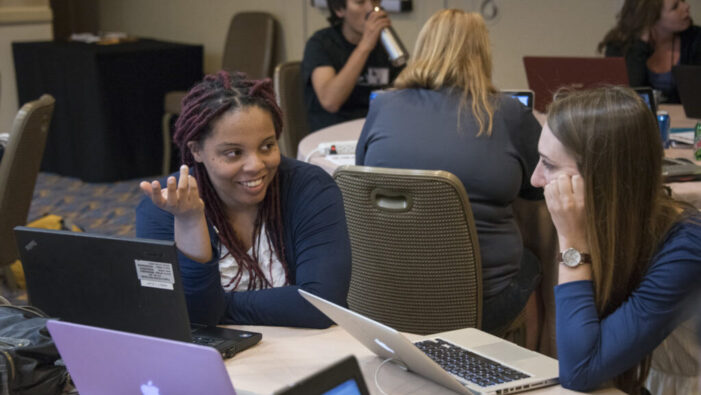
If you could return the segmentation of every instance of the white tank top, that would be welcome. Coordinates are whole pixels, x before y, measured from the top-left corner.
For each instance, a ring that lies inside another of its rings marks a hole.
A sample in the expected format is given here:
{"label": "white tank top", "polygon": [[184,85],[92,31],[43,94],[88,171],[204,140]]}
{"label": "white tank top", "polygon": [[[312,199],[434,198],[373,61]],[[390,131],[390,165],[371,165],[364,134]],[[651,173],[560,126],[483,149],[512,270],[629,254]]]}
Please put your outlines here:
{"label": "white tank top", "polygon": [[[256,249],[258,253],[259,266],[264,275],[265,279],[274,287],[280,287],[286,285],[286,280],[285,271],[279,259],[271,249],[265,229],[265,225],[262,225],[260,233],[256,239],[257,243]],[[223,245],[221,245],[221,257],[227,256],[219,261],[219,268],[221,279],[221,284],[225,291],[247,291],[250,279],[247,271],[242,271],[242,276],[238,284],[232,281],[238,271],[239,265],[230,254],[227,257],[228,249]],[[246,253],[253,258],[253,246]]]}

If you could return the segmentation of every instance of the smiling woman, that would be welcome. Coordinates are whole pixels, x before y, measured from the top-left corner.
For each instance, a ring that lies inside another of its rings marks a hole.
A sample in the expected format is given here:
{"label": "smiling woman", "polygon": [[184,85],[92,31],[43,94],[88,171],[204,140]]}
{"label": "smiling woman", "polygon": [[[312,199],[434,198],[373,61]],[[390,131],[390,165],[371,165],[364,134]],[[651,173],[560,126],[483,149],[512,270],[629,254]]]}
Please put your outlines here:
{"label": "smiling woman", "polygon": [[332,179],[321,169],[280,155],[277,143],[282,127],[282,117],[269,80],[253,81],[238,73],[223,72],[208,76],[193,88],[183,100],[183,111],[176,124],[174,139],[183,154],[180,172],[167,178],[163,189],[160,181],[142,182],[140,187],[146,195],[137,209],[136,236],[176,241],[179,251],[179,261],[191,321],[213,325],[223,323],[320,327],[330,326],[331,322],[302,299],[295,290],[301,288],[345,306],[350,274],[350,249],[341,194]]}

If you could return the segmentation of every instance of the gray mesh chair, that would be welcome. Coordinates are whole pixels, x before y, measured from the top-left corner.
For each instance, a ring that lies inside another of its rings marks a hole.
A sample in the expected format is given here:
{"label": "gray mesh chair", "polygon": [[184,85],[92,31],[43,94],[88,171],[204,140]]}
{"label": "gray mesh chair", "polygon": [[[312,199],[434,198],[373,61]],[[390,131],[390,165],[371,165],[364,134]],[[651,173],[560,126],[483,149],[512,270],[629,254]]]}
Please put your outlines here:
{"label": "gray mesh chair", "polygon": [[11,289],[13,285],[13,278],[8,268],[19,256],[13,231],[14,226],[25,225],[31,202],[35,185],[44,151],[49,126],[53,112],[55,100],[49,95],[43,95],[38,100],[27,103],[19,111],[14,120],[6,150],[0,162],[0,269],[0,273],[4,273]]}
{"label": "gray mesh chair", "polygon": [[281,153],[287,157],[296,158],[298,145],[302,138],[308,134],[307,114],[304,99],[302,81],[300,73],[301,61],[288,61],[278,65],[275,69],[273,78],[277,102],[282,110],[284,129],[279,142]]}
{"label": "gray mesh chair", "polygon": [[351,309],[401,331],[419,334],[427,334],[467,327],[481,327],[482,282],[479,246],[470,204],[463,185],[457,177],[446,171],[407,170],[356,166],[340,166],[333,175],[342,192],[352,251],[352,271],[348,302]]}
{"label": "gray mesh chair", "polygon": [[[259,79],[271,77],[274,64],[275,40],[277,22],[271,14],[264,12],[241,12],[234,15],[230,23],[225,42],[222,59],[222,69],[229,71],[240,71],[246,73],[250,78]],[[182,100],[187,92],[183,91],[166,92],[164,99],[164,116],[162,121],[163,135],[163,173],[167,175],[170,171],[171,154],[171,145],[170,126],[172,117],[180,114]]]}

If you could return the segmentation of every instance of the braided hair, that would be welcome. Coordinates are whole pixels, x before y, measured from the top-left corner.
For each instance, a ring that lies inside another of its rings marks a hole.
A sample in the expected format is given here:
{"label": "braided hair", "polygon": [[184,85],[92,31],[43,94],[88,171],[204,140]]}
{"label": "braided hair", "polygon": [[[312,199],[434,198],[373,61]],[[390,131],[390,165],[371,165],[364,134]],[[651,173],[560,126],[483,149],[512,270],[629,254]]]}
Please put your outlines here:
{"label": "braided hair", "polygon": [[264,224],[270,249],[279,259],[286,273],[287,282],[289,282],[289,275],[285,258],[281,214],[279,173],[275,174],[260,205],[254,225],[253,240],[253,256],[249,255],[227,216],[223,201],[214,188],[204,164],[196,161],[188,146],[188,142],[195,142],[200,145],[211,135],[214,123],[225,113],[239,110],[253,106],[260,108],[270,114],[275,130],[275,137],[279,138],[282,128],[282,113],[276,102],[271,79],[257,80],[248,79],[244,73],[221,71],[217,73],[205,76],[203,80],[195,85],[182,100],[182,111],[175,124],[175,131],[173,139],[180,149],[182,163],[194,169],[194,176],[198,182],[200,196],[205,204],[205,216],[218,232],[220,241],[238,264],[238,269],[231,283],[239,284],[245,270],[249,276],[248,290],[267,288],[273,286],[265,277],[258,263],[257,239]]}

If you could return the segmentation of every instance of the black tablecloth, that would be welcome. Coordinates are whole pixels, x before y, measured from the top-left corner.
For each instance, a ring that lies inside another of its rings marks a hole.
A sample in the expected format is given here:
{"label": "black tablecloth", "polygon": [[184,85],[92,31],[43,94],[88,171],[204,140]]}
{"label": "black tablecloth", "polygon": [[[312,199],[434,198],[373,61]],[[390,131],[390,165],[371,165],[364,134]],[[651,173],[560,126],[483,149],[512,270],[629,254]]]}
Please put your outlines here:
{"label": "black tablecloth", "polygon": [[111,45],[88,44],[76,42],[24,42],[12,44],[15,64],[19,102],[24,103],[38,98],[44,92],[54,96],[56,103],[41,169],[48,172],[77,177],[88,182],[113,181],[158,175],[162,167],[162,120],[164,93],[174,90],[187,90],[202,77],[203,49],[201,45],[187,45],[143,39],[137,41]]}

